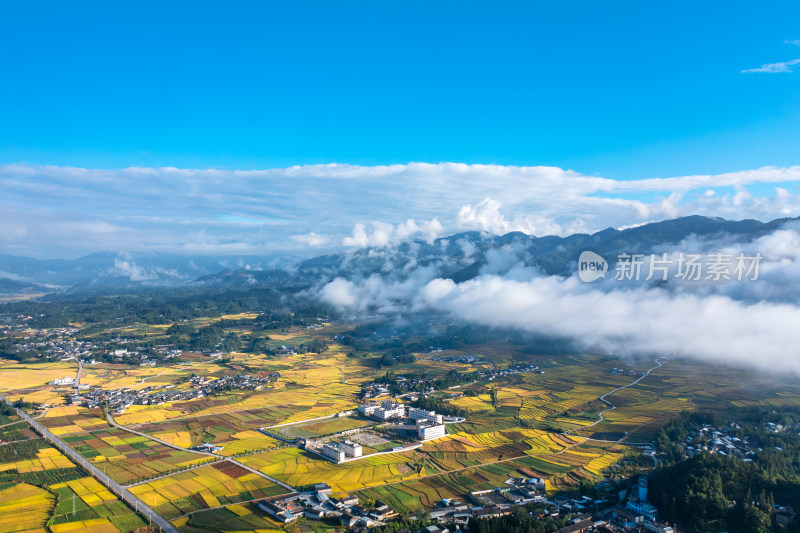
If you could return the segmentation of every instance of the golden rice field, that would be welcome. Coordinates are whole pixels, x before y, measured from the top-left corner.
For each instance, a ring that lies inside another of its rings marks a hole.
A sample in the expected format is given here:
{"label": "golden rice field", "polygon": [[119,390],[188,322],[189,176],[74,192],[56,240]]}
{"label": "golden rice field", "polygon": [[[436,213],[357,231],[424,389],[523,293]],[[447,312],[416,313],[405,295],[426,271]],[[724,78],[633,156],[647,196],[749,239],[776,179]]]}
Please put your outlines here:
{"label": "golden rice field", "polygon": [[153,506],[159,514],[168,519],[173,519],[203,509],[277,495],[287,492],[283,488],[258,475],[226,461],[217,463],[141,484],[131,488],[131,492],[148,505]]}
{"label": "golden rice field", "polygon": [[50,532],[55,533],[81,532],[98,533],[116,533],[121,531],[106,518],[93,519],[53,525],[49,526]]}
{"label": "golden rice field", "polygon": [[60,485],[54,485],[50,488],[58,488],[62,485],[67,486],[90,507],[102,504],[110,503],[117,500],[117,497],[109,491],[93,477],[86,477],[76,480],[72,480]]}
{"label": "golden rice field", "polygon": [[55,497],[44,489],[24,483],[20,483],[10,487],[0,490],[0,531],[9,532],[36,531],[43,531],[46,523],[55,504]]}
{"label": "golden rice field", "polygon": [[73,406],[62,406],[53,408],[48,410],[43,418],[40,418],[38,421],[56,435],[61,436],[68,434],[85,432],[108,428],[110,427],[107,422],[98,411],[95,412],[83,407]]}
{"label": "golden rice field", "polygon": [[0,369],[0,390],[7,391],[17,391],[23,395],[34,392],[36,388],[45,386],[48,382],[66,377],[75,378],[78,366],[73,362],[60,362],[56,363],[46,363],[33,365],[21,364],[4,364]]}
{"label": "golden rice field", "polygon": [[10,401],[14,401],[22,397],[26,402],[30,402],[36,404],[44,404],[54,406],[64,405],[66,401],[62,390],[57,390],[56,387],[51,386],[36,390],[21,390],[5,395]]}
{"label": "golden rice field", "polygon": [[85,365],[81,379],[82,384],[109,389],[129,388],[135,390],[154,385],[171,384],[177,384],[193,373],[197,375],[209,375],[217,373],[222,369],[215,362],[183,362],[162,367],[132,367],[127,365],[102,363],[95,365]]}
{"label": "golden rice field", "polygon": [[[278,523],[273,521],[262,511],[258,510],[255,504],[251,503],[234,504],[219,508],[201,511],[186,517],[179,518],[172,521],[179,531],[195,532],[204,531],[234,531],[242,533],[262,533],[286,531]],[[332,531],[327,528],[320,529],[311,527],[307,531]]]}
{"label": "golden rice field", "polygon": [[254,430],[272,424],[276,420],[282,420],[300,409],[296,406],[276,406],[270,409],[263,409],[248,411],[236,411],[218,415],[209,415],[198,417],[184,418],[138,426],[139,430],[162,440],[184,447],[194,446],[203,443],[213,443],[224,447],[219,454],[228,456],[247,452],[271,449],[283,443]]}
{"label": "golden rice field", "polygon": [[240,458],[239,461],[268,475],[294,486],[301,486],[323,482],[329,483],[336,493],[396,481],[418,477],[425,474],[414,468],[414,456],[407,453],[382,455],[375,457],[368,457],[354,463],[334,464],[297,448],[285,448],[266,452]]}
{"label": "golden rice field", "polygon": [[138,425],[162,422],[178,418],[228,414],[234,411],[253,410],[285,405],[297,406],[296,413],[275,423],[300,421],[333,414],[355,407],[355,402],[353,394],[356,389],[354,385],[335,383],[326,385],[321,392],[322,383],[318,386],[289,390],[282,388],[273,391],[261,392],[247,396],[230,396],[231,404],[221,397],[215,400],[168,403],[157,406],[131,406],[124,414],[116,416],[114,420],[123,425]]}
{"label": "golden rice field", "polygon": [[58,449],[46,447],[36,451],[36,457],[31,459],[25,459],[14,462],[8,462],[0,465],[0,472],[11,470],[16,470],[20,473],[40,472],[47,470],[63,468],[70,468],[75,465],[64,455]]}
{"label": "golden rice field", "polygon": [[220,455],[229,456],[237,455],[242,453],[273,448],[279,446],[280,442],[256,431],[250,430],[234,433],[229,440],[218,441],[218,444],[225,446],[219,453]]}
{"label": "golden rice field", "polygon": [[79,531],[87,529],[94,531],[115,531],[128,532],[133,531],[145,525],[144,521],[130,508],[102,485],[94,478],[89,476],[61,483],[49,485],[49,489],[57,495],[57,504],[48,523],[51,531]]}
{"label": "golden rice field", "polygon": [[[450,401],[470,413],[465,423],[447,427],[451,433],[414,451],[377,456],[337,465],[297,448],[276,448],[277,442],[255,430],[259,427],[304,421],[354,408],[361,384],[385,373],[367,359],[345,357],[350,348],[333,343],[326,353],[277,358],[239,353],[233,355],[236,367],[281,372],[281,380],[271,388],[258,391],[238,391],[196,400],[153,406],[133,406],[115,419],[184,449],[204,441],[223,445],[223,456],[258,451],[240,458],[244,464],[299,488],[325,481],[337,492],[355,491],[372,498],[385,499],[402,511],[428,507],[444,497],[462,496],[470,491],[499,486],[508,476],[545,476],[549,491],[565,489],[582,479],[596,480],[622,459],[627,448],[590,438],[615,440],[624,436],[632,442],[648,442],[659,426],[683,410],[734,405],[800,405],[800,391],[776,392],[769,384],[729,369],[711,369],[690,361],[671,361],[637,384],[607,397],[618,408],[606,413],[604,422],[591,426],[606,407],[597,398],[636,378],[607,372],[610,366],[642,371],[653,365],[648,360],[634,364],[598,355],[543,358],[545,374],[523,374],[461,389],[472,393]],[[203,457],[174,450],[148,439],[110,429],[98,411],[62,406],[51,409],[41,421],[122,483],[140,483],[130,490],[187,531],[201,529],[254,531],[276,527],[247,501],[283,491],[265,479],[225,461],[197,467]],[[195,362],[156,368],[101,364],[84,368],[83,383],[114,388],[177,383],[192,373],[213,378],[231,370],[197,355]],[[60,363],[32,366],[9,363],[0,367],[0,382],[21,389],[10,394],[48,403],[58,403],[53,387],[39,388],[49,380],[76,374],[74,363]],[[67,518],[60,503],[56,504],[64,523],[50,523],[51,531],[113,531],[126,529],[107,515]],[[98,511],[115,506],[102,487],[91,486],[91,477],[52,486],[75,494],[87,509]],[[38,471],[74,466],[54,449],[43,449],[23,459],[0,466],[0,470]],[[481,355],[501,368],[535,356],[522,358],[516,347],[495,343],[452,352],[459,355]],[[441,375],[451,369],[470,372],[476,366],[420,358],[415,365],[400,365],[399,370]],[[271,346],[304,342],[319,334],[301,330],[288,333],[269,333]],[[30,512],[41,526],[51,517],[54,502],[40,499]],[[2,512],[4,490],[0,491],[0,530],[6,513]],[[152,479],[187,466],[191,470]],[[252,318],[252,313],[227,318]],[[578,435],[568,437],[552,428]]]}

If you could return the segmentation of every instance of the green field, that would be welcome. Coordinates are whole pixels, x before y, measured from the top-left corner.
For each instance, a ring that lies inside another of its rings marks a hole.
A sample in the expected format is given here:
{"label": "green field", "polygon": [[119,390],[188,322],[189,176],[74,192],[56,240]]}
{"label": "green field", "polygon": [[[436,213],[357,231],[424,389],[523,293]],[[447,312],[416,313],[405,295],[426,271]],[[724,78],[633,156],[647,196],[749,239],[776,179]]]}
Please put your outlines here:
{"label": "green field", "polygon": [[357,428],[364,428],[375,424],[375,421],[358,417],[336,417],[330,419],[308,423],[283,427],[279,429],[280,433],[290,438],[301,437],[317,437],[329,435]]}

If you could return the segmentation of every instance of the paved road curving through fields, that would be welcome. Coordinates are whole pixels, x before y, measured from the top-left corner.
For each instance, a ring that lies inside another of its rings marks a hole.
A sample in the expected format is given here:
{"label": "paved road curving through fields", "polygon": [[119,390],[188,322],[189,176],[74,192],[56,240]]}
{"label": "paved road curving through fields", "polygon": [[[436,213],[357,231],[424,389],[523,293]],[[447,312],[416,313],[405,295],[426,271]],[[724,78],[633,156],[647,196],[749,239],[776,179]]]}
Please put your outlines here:
{"label": "paved road curving through fields", "polygon": [[583,427],[585,428],[592,427],[604,421],[604,414],[617,408],[616,406],[606,399],[606,397],[626,388],[630,387],[637,384],[646,377],[654,370],[661,367],[662,365],[658,357],[655,361],[656,365],[647,370],[644,374],[634,381],[626,385],[619,387],[600,396],[599,400],[603,402],[609,406],[609,408],[604,410],[599,413],[599,419],[591,424]]}

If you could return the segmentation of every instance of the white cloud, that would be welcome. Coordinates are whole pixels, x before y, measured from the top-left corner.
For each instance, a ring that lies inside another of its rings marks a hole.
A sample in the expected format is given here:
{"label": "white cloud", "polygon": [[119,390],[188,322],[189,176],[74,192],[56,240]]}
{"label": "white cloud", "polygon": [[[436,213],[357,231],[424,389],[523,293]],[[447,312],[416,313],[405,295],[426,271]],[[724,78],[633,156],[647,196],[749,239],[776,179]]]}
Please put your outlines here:
{"label": "white cloud", "polygon": [[793,72],[793,66],[800,64],[800,59],[795,59],[787,61],[767,64],[764,64],[759,67],[742,70],[741,73],[789,73]]}
{"label": "white cloud", "polygon": [[[714,175],[698,175],[623,181],[585,175],[554,167],[411,163],[390,166],[314,165],[256,171],[201,170],[168,168],[136,168],[104,170],[17,164],[0,166],[0,253],[43,256],[72,256],[98,250],[170,250],[184,253],[311,254],[309,247],[334,249],[341,246],[391,246],[404,239],[415,238],[426,240],[471,228],[495,232],[521,231],[539,236],[593,231],[690,214],[761,219],[800,215],[800,204],[795,185],[800,179],[800,167],[771,167]],[[774,184],[777,190],[757,194],[748,188],[755,184]],[[704,193],[711,188],[716,192],[712,197]]]}
{"label": "white cloud", "polygon": [[452,313],[462,318],[488,325],[520,328],[525,330],[571,337],[588,349],[627,353],[668,353],[725,363],[754,366],[767,371],[788,370],[800,375],[800,362],[785,348],[798,342],[798,334],[794,326],[800,318],[800,308],[789,304],[767,303],[745,304],[724,296],[673,295],[661,289],[618,290],[612,291],[584,290],[575,279],[541,278],[521,282],[491,276],[460,284],[436,278],[423,288],[419,297],[430,307]]}
{"label": "white cloud", "polygon": [[679,252],[763,255],[758,280],[721,282],[672,280],[658,285],[642,282],[623,283],[610,276],[595,284],[582,283],[576,277],[547,276],[529,267],[524,247],[516,248],[512,245],[491,252],[479,276],[463,283],[437,277],[430,268],[414,270],[405,278],[392,271],[362,279],[335,279],[320,291],[325,301],[351,311],[410,313],[426,310],[446,312],[460,319],[491,326],[516,328],[532,332],[573,338],[584,349],[638,355],[664,353],[758,368],[764,371],[800,375],[800,361],[785,347],[798,345],[800,334],[796,326],[800,318],[800,223],[793,222],[745,244],[733,235],[702,239],[692,236],[679,243],[664,246],[663,252],[674,260]]}
{"label": "white cloud", "polygon": [[131,281],[146,281],[155,279],[157,276],[153,273],[139,267],[128,257],[121,256],[114,259],[114,268],[113,273],[127,277],[129,277]]}
{"label": "white cloud", "polygon": [[314,247],[323,246],[330,244],[330,239],[326,236],[317,234],[316,232],[309,232],[308,234],[296,235],[291,235],[289,238],[294,241],[303,244]]}
{"label": "white cloud", "polygon": [[365,247],[383,248],[396,245],[401,242],[414,238],[420,238],[430,243],[444,232],[444,228],[437,218],[417,224],[412,218],[396,226],[385,222],[372,222],[369,227],[363,223],[357,223],[353,228],[351,236],[345,237],[342,241],[343,245],[348,247],[367,248]]}

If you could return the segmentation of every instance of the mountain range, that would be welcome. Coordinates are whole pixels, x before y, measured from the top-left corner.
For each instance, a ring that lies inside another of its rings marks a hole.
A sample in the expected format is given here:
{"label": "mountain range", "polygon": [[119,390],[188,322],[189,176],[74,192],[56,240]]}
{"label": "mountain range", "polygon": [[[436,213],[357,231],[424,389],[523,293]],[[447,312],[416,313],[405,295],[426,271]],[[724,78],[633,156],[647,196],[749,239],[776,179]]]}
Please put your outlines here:
{"label": "mountain range", "polygon": [[314,257],[285,268],[270,268],[270,258],[254,256],[191,256],[165,253],[101,252],[74,259],[38,259],[0,254],[0,294],[69,290],[74,291],[98,287],[175,286],[209,286],[226,287],[264,285],[305,287],[340,277],[362,279],[375,275],[400,278],[420,269],[433,269],[437,276],[463,282],[491,269],[502,271],[502,255],[512,253],[517,261],[551,275],[567,275],[574,271],[576,260],[581,251],[589,249],[608,258],[622,252],[653,253],[694,236],[700,240],[724,238],[732,241],[749,242],[798,219],[783,218],[764,223],[756,220],[731,221],[719,218],[689,216],[625,229],[606,229],[595,233],[537,237],[518,232],[509,233],[501,236],[476,231],[460,233],[428,242],[415,240],[384,248],[366,248]]}

